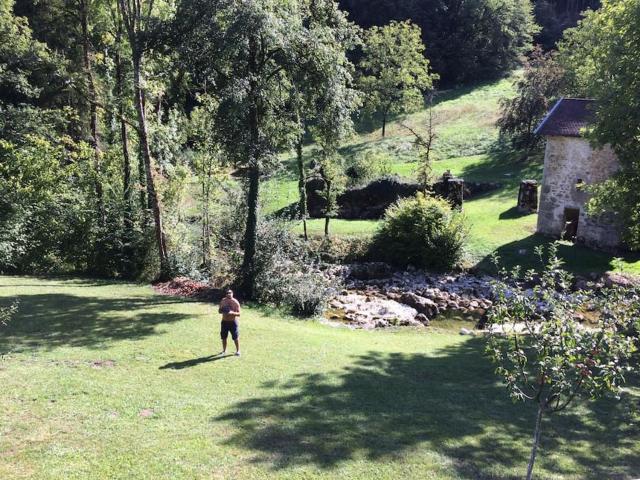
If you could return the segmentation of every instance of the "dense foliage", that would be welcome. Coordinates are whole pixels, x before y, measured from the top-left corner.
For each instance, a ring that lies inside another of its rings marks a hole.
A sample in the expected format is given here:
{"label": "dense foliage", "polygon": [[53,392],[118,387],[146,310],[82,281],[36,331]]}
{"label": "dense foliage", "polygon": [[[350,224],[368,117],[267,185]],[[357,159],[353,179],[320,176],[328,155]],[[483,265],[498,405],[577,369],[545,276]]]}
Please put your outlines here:
{"label": "dense foliage", "polygon": [[368,150],[355,156],[345,169],[345,173],[348,178],[348,186],[352,187],[366,184],[368,182],[377,178],[389,175],[392,161],[390,155],[386,152],[378,150]]}
{"label": "dense foliage", "polygon": [[351,88],[351,66],[344,52],[355,40],[353,29],[332,1],[316,2],[286,2],[279,0],[263,0],[259,2],[237,2],[225,0],[186,0],[181,3],[175,22],[175,29],[180,35],[181,62],[185,64],[198,84],[209,85],[218,102],[210,122],[215,125],[215,139],[224,151],[228,161],[241,168],[247,183],[247,218],[244,238],[243,289],[249,296],[253,296],[257,271],[256,261],[258,213],[261,176],[273,170],[278,162],[277,154],[299,142],[311,104],[326,115],[319,114],[313,129],[323,149],[322,158],[326,159],[323,171],[328,176],[330,159],[334,157],[337,144],[350,122],[350,115],[357,97]]}
{"label": "dense foliage", "polygon": [[[637,295],[612,304],[613,299],[622,300],[610,293],[598,298],[593,292],[571,292],[572,279],[556,256],[557,246],[553,244],[549,251],[549,258],[542,272],[527,271],[523,281],[519,281],[522,272],[517,268],[509,272],[501,271],[504,281],[495,283],[495,302],[489,316],[488,326],[491,332],[487,349],[497,364],[497,374],[502,377],[513,401],[534,401],[538,408],[532,450],[526,477],[531,479],[541,430],[541,423],[544,417],[569,407],[576,397],[596,398],[607,393],[619,394],[627,372],[630,371],[629,361],[634,348],[634,339],[627,333],[634,314],[638,312],[639,304]],[[593,320],[588,325],[580,313],[586,310],[592,313]],[[537,249],[538,255],[543,256],[543,249]]]}
{"label": "dense foliage", "polygon": [[262,302],[287,307],[296,315],[309,316],[319,313],[332,293],[339,287],[335,279],[331,281],[319,271],[317,262],[306,243],[293,235],[287,225],[276,222],[265,221],[260,223],[258,230],[258,243],[256,263],[256,298]]}
{"label": "dense foliage", "polygon": [[535,128],[557,100],[562,89],[565,78],[565,72],[561,65],[557,62],[555,52],[544,53],[541,48],[537,46],[525,64],[522,76],[516,83],[516,97],[502,100],[502,115],[498,122],[501,135],[508,137],[516,148],[532,148],[541,141],[540,137],[534,134]]}
{"label": "dense foliage", "polygon": [[386,123],[389,115],[410,112],[420,108],[424,105],[424,95],[426,91],[433,88],[433,83],[439,76],[430,72],[429,61],[424,55],[425,46],[422,42],[420,28],[408,22],[392,22],[384,27],[373,27],[366,32],[362,58],[359,64],[361,70],[360,85],[366,96],[365,107],[371,112],[379,112],[382,117],[382,136],[385,137]]}
{"label": "dense foliage", "polygon": [[421,28],[423,41],[427,48],[427,54],[434,72],[440,75],[443,84],[448,85],[463,82],[470,82],[497,77],[517,65],[521,56],[531,48],[532,36],[537,30],[533,16],[532,3],[528,0],[475,0],[471,1],[449,0],[343,0],[342,5],[350,13],[353,20],[363,27],[380,26],[394,20],[399,21],[410,20]]}
{"label": "dense foliage", "polygon": [[416,197],[401,199],[386,211],[381,225],[375,236],[372,247],[378,257],[394,265],[403,266],[411,265],[421,268],[444,270],[452,268],[460,261],[468,232],[463,214],[453,209],[447,201],[419,193]]}
{"label": "dense foliage", "polygon": [[594,187],[596,195],[589,205],[592,213],[596,214],[612,209],[626,225],[624,238],[630,246],[636,249],[640,248],[640,190],[636,187],[640,182],[640,75],[638,56],[640,49],[640,3],[634,0],[604,0],[601,9],[587,14],[584,20],[575,29],[568,31],[560,49],[560,58],[567,71],[570,91],[577,95],[597,99],[596,121],[589,136],[600,145],[610,145],[618,157],[622,166],[621,171],[610,180]]}

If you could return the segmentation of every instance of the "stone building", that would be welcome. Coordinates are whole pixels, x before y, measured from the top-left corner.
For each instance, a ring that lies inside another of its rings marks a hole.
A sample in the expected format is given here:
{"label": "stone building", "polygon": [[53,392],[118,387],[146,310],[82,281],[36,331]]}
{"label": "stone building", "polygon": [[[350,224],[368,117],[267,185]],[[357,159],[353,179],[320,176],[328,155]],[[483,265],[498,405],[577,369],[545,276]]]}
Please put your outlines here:
{"label": "stone building", "polygon": [[590,195],[583,189],[587,185],[598,183],[608,179],[620,166],[613,151],[608,146],[594,149],[581,133],[593,118],[593,100],[584,99],[562,98],[556,103],[537,128],[535,133],[546,137],[544,168],[538,215],[537,231],[542,234],[574,241],[596,248],[614,249],[620,245],[619,229],[610,214],[594,217],[586,214],[585,205]]}

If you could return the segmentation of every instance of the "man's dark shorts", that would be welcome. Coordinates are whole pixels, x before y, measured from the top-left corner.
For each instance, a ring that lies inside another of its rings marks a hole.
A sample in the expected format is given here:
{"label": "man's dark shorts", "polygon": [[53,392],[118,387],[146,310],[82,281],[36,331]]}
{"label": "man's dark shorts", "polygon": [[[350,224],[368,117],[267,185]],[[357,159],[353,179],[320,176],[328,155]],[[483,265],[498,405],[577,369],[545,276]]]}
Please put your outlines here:
{"label": "man's dark shorts", "polygon": [[230,332],[233,340],[237,340],[239,333],[239,327],[237,321],[221,321],[221,329],[220,334],[222,339],[226,339]]}

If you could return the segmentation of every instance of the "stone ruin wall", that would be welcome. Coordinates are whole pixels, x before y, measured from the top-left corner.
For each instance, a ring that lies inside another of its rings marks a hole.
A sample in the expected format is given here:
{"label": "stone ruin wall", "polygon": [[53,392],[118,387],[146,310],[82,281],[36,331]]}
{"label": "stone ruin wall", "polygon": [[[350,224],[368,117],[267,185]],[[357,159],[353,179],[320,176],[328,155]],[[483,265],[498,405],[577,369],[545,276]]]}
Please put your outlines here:
{"label": "stone ruin wall", "polygon": [[610,177],[619,167],[618,159],[608,146],[594,151],[584,138],[551,136],[547,138],[544,163],[544,170],[538,216],[537,232],[554,237],[560,237],[564,229],[564,218],[565,208],[575,208],[580,210],[578,222],[577,241],[595,248],[612,249],[620,245],[619,230],[608,214],[598,218],[588,216],[585,211],[585,205],[590,195],[576,186],[579,178],[587,185],[603,181]]}

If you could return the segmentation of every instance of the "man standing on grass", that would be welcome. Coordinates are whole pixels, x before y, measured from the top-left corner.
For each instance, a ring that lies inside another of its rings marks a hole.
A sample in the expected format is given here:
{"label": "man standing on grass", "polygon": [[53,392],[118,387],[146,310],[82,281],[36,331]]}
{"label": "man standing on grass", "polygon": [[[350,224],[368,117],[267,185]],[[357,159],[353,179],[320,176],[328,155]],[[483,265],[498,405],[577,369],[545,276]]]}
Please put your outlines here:
{"label": "man standing on grass", "polygon": [[229,289],[225,291],[225,296],[221,301],[218,312],[222,314],[221,328],[222,350],[221,355],[226,353],[228,335],[230,332],[236,347],[236,356],[240,356],[239,337],[239,330],[238,321],[241,311],[240,303],[233,297],[233,291]]}

